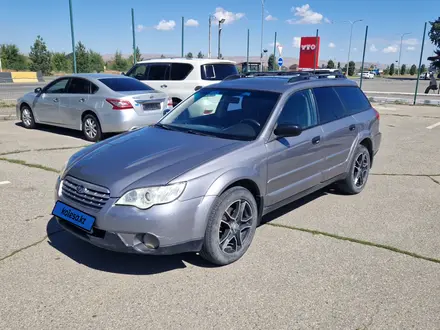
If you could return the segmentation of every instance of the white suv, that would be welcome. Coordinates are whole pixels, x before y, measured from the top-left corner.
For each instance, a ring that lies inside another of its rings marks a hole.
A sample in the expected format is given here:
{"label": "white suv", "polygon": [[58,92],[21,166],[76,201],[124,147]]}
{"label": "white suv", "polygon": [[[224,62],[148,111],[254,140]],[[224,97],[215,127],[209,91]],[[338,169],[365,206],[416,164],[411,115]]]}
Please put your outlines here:
{"label": "white suv", "polygon": [[140,61],[129,70],[126,75],[137,79],[157,90],[165,93],[173,99],[173,107],[191,95],[197,90],[208,85],[218,82],[231,75],[238,74],[238,71],[233,61],[214,59],[194,59],[172,58],[166,58],[162,59],[152,59],[144,61]]}

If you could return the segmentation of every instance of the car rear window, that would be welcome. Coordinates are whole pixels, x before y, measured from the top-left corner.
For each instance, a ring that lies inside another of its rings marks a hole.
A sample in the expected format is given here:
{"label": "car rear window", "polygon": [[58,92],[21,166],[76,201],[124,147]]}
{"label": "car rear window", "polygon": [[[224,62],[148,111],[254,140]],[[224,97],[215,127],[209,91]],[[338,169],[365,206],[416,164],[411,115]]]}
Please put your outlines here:
{"label": "car rear window", "polygon": [[150,90],[154,90],[151,87],[133,78],[103,78],[98,80],[102,81],[101,82],[114,91],[118,92],[133,91]]}
{"label": "car rear window", "polygon": [[367,98],[363,92],[357,87],[353,86],[354,87],[334,87],[334,88],[339,96],[346,109],[346,112],[351,115],[367,110],[371,108],[371,106]]}
{"label": "car rear window", "polygon": [[201,76],[203,80],[222,80],[228,76],[238,74],[238,70],[234,64],[228,64],[224,63],[226,64],[207,64],[202,66],[201,69]]}

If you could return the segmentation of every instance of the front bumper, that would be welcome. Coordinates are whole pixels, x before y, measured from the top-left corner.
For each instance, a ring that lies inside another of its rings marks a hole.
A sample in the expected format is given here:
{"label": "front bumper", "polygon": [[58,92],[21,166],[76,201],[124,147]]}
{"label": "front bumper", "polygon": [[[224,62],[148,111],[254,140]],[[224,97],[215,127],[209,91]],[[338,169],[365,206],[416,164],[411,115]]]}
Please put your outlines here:
{"label": "front bumper", "polygon": [[[64,220],[56,218],[58,222],[65,230],[86,241],[96,246],[110,250],[121,252],[157,255],[171,254],[200,251],[206,228],[209,211],[216,196],[209,196],[185,200],[177,200],[168,204],[154,206],[146,210],[140,210],[134,207],[113,205],[118,198],[110,198],[102,209],[96,210],[78,203],[59,192],[59,179],[56,186],[56,199],[68,205],[92,216],[96,219],[91,232],[87,232]],[[155,243],[150,245],[151,240]]]}

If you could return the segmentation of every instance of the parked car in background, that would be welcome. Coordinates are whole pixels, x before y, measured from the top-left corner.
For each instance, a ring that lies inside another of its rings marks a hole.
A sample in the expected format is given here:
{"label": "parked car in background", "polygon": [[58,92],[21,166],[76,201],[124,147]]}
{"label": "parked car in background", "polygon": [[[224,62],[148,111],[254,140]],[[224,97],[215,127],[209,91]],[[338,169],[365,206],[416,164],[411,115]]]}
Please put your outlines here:
{"label": "parked car in background", "polygon": [[206,86],[219,82],[228,76],[238,74],[235,62],[226,60],[212,59],[195,59],[173,58],[166,58],[162,59],[153,59],[137,62],[125,75],[139,80],[157,90],[163,91],[172,98],[173,106],[175,106],[199,89]]}
{"label": "parked car in background", "polygon": [[83,131],[85,138],[90,141],[99,141],[103,133],[116,133],[126,131],[135,126],[143,126],[155,123],[162,117],[164,110],[172,106],[171,100],[165,93],[157,91],[133,78],[118,75],[102,74],[76,74],[74,75],[67,75],[57,79],[42,88],[38,88],[18,99],[16,107],[16,114],[26,128],[33,128],[38,124],[45,124]]}
{"label": "parked car in background", "polygon": [[366,79],[374,79],[375,75],[373,72],[366,71],[366,72],[359,73],[356,75],[361,76],[361,74],[363,78]]}
{"label": "parked car in background", "polygon": [[[155,125],[128,132],[83,149],[69,159],[57,180],[53,213],[60,225],[69,232],[94,245],[116,251],[158,255],[200,251],[201,256],[213,263],[221,265],[230,264],[243,256],[252,242],[257,226],[264,215],[302,197],[333,183],[346,194],[358,194],[366,187],[370,169],[380,146],[379,114],[372,106],[356,82],[343,78],[328,79],[321,76],[308,76],[301,80],[287,76],[259,77],[231,79],[199,90],[178,105]],[[200,103],[211,103],[209,114],[201,111]]]}

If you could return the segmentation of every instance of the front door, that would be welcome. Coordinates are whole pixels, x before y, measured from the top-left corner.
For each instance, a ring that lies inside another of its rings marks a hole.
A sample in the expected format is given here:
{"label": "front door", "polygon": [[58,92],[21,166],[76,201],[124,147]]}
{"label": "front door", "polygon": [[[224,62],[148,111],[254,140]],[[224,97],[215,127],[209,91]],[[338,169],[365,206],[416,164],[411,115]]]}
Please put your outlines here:
{"label": "front door", "polygon": [[303,130],[300,136],[275,139],[267,144],[268,158],[267,162],[268,170],[267,195],[266,199],[267,205],[273,205],[299,193],[317,185],[322,181],[322,174],[324,153],[321,141],[323,133],[321,127],[317,126],[318,121],[316,109],[312,93],[310,90],[303,90],[295,93],[287,100],[278,119],[277,124],[292,124],[299,125]]}
{"label": "front door", "polygon": [[67,84],[70,78],[63,78],[56,80],[50,84],[45,88],[43,90],[39,97],[35,101],[33,108],[34,114],[39,123],[40,122],[55,124],[61,124],[62,120],[59,111],[59,105],[60,99],[65,93]]}

